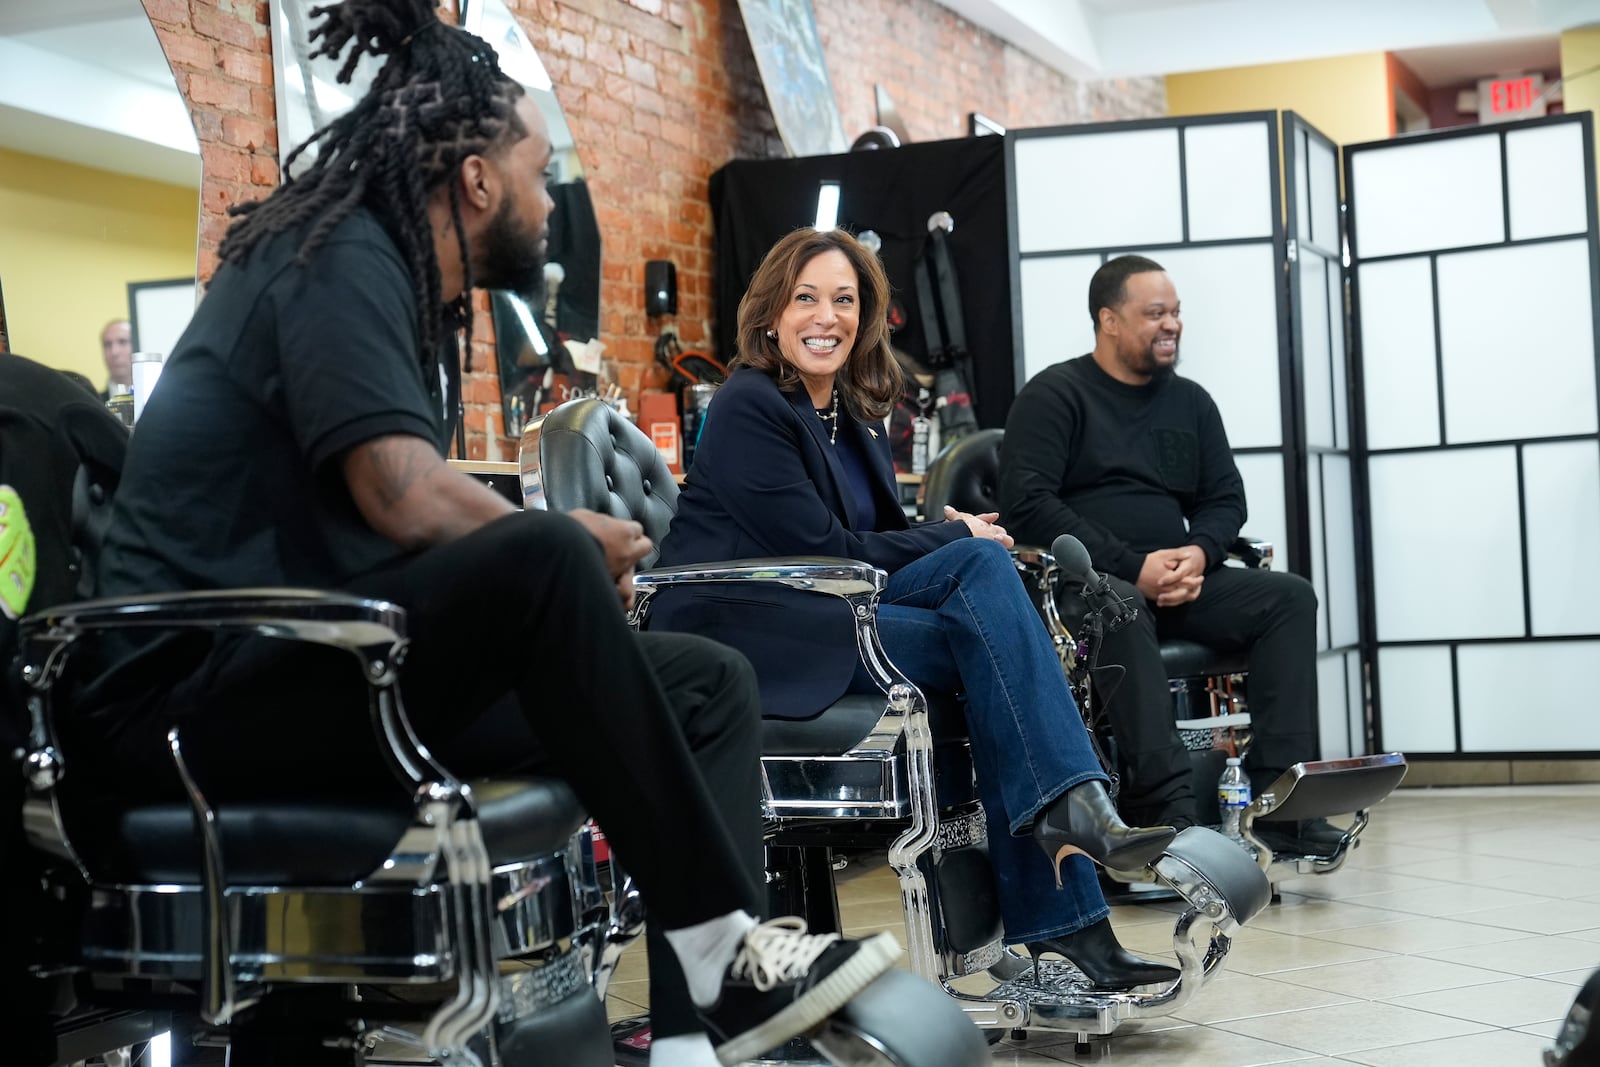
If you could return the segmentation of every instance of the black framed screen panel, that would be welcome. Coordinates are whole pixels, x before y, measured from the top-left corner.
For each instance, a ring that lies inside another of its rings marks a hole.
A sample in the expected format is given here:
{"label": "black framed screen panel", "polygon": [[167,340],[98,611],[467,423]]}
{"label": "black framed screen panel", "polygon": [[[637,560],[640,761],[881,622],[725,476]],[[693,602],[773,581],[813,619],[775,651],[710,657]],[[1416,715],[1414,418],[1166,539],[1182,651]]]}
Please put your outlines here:
{"label": "black framed screen panel", "polygon": [[1369,752],[1357,570],[1357,531],[1347,379],[1346,313],[1338,146],[1294,112],[1283,115],[1286,250],[1296,409],[1302,455],[1295,473],[1304,474],[1297,500],[1305,510],[1298,525],[1305,535],[1296,553],[1309,561],[1309,576],[1318,598],[1317,657],[1320,743],[1322,758],[1337,758]]}
{"label": "black framed screen panel", "polygon": [[[1010,131],[1007,141],[1017,387],[1046,366],[1090,352],[1095,344],[1086,291],[1093,272],[1110,257],[1131,252],[1160,261],[1174,280],[1182,304],[1184,325],[1179,373],[1202,384],[1218,403],[1249,498],[1248,533],[1290,547],[1298,537],[1291,500],[1294,430],[1288,404],[1286,282],[1281,266],[1284,235],[1279,193],[1278,118],[1272,111]],[[1273,566],[1305,572],[1307,561],[1281,549]]]}
{"label": "black framed screen panel", "polygon": [[1594,715],[1593,664],[1600,660],[1600,572],[1588,565],[1600,552],[1600,313],[1594,296],[1600,265],[1597,237],[1592,117],[1581,113],[1346,147],[1345,151],[1358,442],[1369,502],[1366,582],[1381,744],[1413,753],[1472,757],[1600,752],[1600,716]]}

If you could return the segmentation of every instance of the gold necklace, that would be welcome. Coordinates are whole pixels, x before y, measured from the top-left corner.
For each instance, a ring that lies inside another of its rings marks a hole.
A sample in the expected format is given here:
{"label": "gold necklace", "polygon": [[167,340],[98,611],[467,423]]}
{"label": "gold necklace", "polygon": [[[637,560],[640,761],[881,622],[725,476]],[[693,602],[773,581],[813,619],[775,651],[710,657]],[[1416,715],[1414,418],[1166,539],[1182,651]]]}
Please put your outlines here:
{"label": "gold necklace", "polygon": [[820,420],[831,424],[830,443],[836,445],[838,422],[839,395],[836,386],[832,394],[832,410],[826,413],[820,410],[816,412]]}

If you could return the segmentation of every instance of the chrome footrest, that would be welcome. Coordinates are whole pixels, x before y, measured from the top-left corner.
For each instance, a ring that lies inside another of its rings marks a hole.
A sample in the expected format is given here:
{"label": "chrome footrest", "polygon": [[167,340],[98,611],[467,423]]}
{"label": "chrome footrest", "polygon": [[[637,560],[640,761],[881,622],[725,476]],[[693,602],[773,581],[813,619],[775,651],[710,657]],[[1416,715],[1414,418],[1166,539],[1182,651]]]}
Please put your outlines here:
{"label": "chrome footrest", "polygon": [[[1390,795],[1401,784],[1407,770],[1406,759],[1398,752],[1340,759],[1298,763],[1289,768],[1242,812],[1240,823],[1241,834],[1257,849],[1257,862],[1261,869],[1289,870],[1299,873],[1329,874],[1341,867],[1369,822],[1369,809]],[[1328,854],[1276,855],[1258,834],[1271,831],[1275,824],[1335,817],[1354,813],[1354,822]]]}
{"label": "chrome footrest", "polygon": [[1270,901],[1270,885],[1258,866],[1246,852],[1223,835],[1202,827],[1190,827],[1181,832],[1165,852],[1151,866],[1157,880],[1177,892],[1196,913],[1208,920],[1223,934],[1229,934],[1256,916]]}

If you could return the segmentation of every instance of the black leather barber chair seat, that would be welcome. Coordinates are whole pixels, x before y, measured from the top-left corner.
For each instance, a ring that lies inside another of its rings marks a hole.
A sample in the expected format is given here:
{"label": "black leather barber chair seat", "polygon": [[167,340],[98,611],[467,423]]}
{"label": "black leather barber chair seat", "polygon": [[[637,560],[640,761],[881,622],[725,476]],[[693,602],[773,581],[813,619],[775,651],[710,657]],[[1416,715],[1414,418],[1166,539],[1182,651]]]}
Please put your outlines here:
{"label": "black leather barber chair seat", "polygon": [[[1170,989],[1154,993],[1099,993],[1062,963],[1050,989],[1017,977],[1025,962],[1002,948],[983,814],[975,793],[964,716],[954,694],[925,693],[902,676],[882,652],[874,617],[886,575],[856,560],[768,558],[640,571],[635,623],[645,621],[655,591],[679,583],[771,581],[843,599],[857,622],[859,645],[884,695],[847,697],[810,719],[764,721],[763,764],[771,856],[812,853],[846,845],[888,844],[888,858],[901,884],[911,969],[944,989],[971,1021],[988,1028],[1044,1027],[1086,1035],[1111,1033],[1125,1019],[1169,1013],[1188,1000],[1227,953],[1228,934],[1267,903],[1267,882],[1237,848],[1216,855],[1214,833],[1182,836],[1155,866],[1157,876],[1177,888],[1190,903],[1173,936],[1184,977]],[[589,508],[639,520],[652,540],[661,540],[676,504],[677,486],[651,443],[636,427],[597,400],[565,404],[548,415],[521,461],[524,477],[538,479],[551,509]],[[807,882],[826,891],[826,905],[807,908],[808,919],[838,921],[830,870],[824,861],[798,870],[791,864],[769,872],[781,892]],[[953,981],[987,969],[1004,979],[1000,990],[982,997],[957,990]],[[934,1010],[918,1024],[942,1026],[950,1012]]]}
{"label": "black leather barber chair seat", "polygon": [[[67,980],[82,1008],[148,1003],[172,1010],[214,1041],[229,1042],[231,1064],[350,1063],[402,1049],[414,1060],[483,1064],[496,1059],[600,1066],[612,1063],[602,1001],[589,982],[582,951],[598,947],[608,915],[583,832],[584,815],[567,785],[553,778],[462,783],[434,763],[414,737],[399,701],[393,668],[404,648],[404,612],[387,603],[294,590],[238,591],[73,603],[23,619],[20,636],[29,710],[24,827],[47,886],[36,921],[53,935],[30,963],[38,982]],[[83,794],[96,783],[77,780],[56,726],[71,715],[53,688],[80,640],[132,629],[255,633],[341,648],[368,680],[370,704],[349,711],[372,718],[378,744],[399,780],[391,796],[359,800],[211,804],[204,789],[227,769],[187,764],[178,726],[169,733],[170,748],[188,803],[127,803]],[[59,1031],[70,1032],[81,1011],[60,1019]],[[501,959],[520,964],[502,977]]]}
{"label": "black leather barber chair seat", "polygon": [[[1227,755],[1241,754],[1248,745],[1247,654],[1218,650],[1195,641],[1173,638],[1160,643],[1162,661],[1173,697],[1176,726],[1191,755],[1193,788],[1202,802],[1202,817],[1214,808],[1215,785]],[[1360,758],[1372,762],[1320,761],[1294,765],[1274,786],[1289,786],[1292,779],[1302,791],[1292,814],[1282,807],[1285,796],[1278,796],[1279,806],[1257,810],[1264,831],[1274,822],[1354,814],[1350,828],[1330,853],[1280,853],[1268,874],[1277,881],[1295,872],[1330,873],[1341,865],[1367,824],[1367,809],[1394,789],[1404,772],[1404,757],[1389,754]],[[971,513],[998,512],[1002,429],[985,429],[950,443],[930,464],[925,484],[924,514],[938,515],[946,505]],[[1231,559],[1247,567],[1268,569],[1274,556],[1272,544],[1242,535],[1229,548]],[[1034,594],[1059,649],[1070,649],[1073,643],[1053,607],[1054,593],[1041,588]],[[1020,547],[1014,553],[1025,576],[1031,581],[1050,580],[1053,570],[1039,550]],[[1307,787],[1308,780],[1331,774],[1334,764],[1340,765],[1337,787],[1332,780],[1323,788]],[[1274,863],[1268,850],[1264,870]],[[1342,806],[1361,800],[1361,807]]]}

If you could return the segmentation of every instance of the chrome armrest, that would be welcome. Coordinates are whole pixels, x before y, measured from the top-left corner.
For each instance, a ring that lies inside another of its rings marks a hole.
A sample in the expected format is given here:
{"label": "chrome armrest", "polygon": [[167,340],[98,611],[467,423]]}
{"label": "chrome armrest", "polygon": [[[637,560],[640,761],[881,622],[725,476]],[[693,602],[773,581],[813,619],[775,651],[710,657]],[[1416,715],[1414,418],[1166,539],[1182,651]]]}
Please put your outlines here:
{"label": "chrome armrest", "polygon": [[31,730],[29,740],[28,777],[37,790],[52,787],[63,769],[59,752],[51,736],[47,709],[48,693],[63,669],[74,641],[89,634],[145,630],[241,633],[319,644],[348,651],[360,661],[369,689],[374,725],[396,772],[409,787],[449,779],[422,748],[399,706],[395,669],[406,644],[404,610],[393,603],[341,594],[290,588],[263,588],[171,593],[80,601],[49,608],[21,619],[19,627],[23,679],[30,689]]}
{"label": "chrome armrest", "polygon": [[404,642],[404,610],[389,602],[303,589],[271,588],[200,591],[100,599],[63,604],[25,617],[18,627],[26,655],[29,640],[60,644],[88,633],[137,628],[235,630],[331,645],[352,650],[380,644],[398,646]]}
{"label": "chrome armrest", "polygon": [[792,558],[762,558],[683,565],[641,572],[635,576],[635,589],[642,594],[653,593],[663,586],[714,583],[732,581],[756,581],[779,584],[796,589],[827,594],[843,598],[868,594],[881,594],[888,580],[885,572],[866,563],[850,559],[826,557],[796,557]]}
{"label": "chrome armrest", "polygon": [[1048,573],[1053,573],[1057,565],[1054,557],[1048,550],[1036,546],[1014,545],[1010,552],[1019,569],[1039,570]]}
{"label": "chrome armrest", "polygon": [[1026,584],[1031,583],[1035,604],[1065,671],[1070,675],[1076,664],[1076,647],[1069,629],[1061,617],[1057,604],[1057,593],[1062,578],[1060,569],[1052,553],[1036,546],[1017,545],[1010,550],[1014,565]]}
{"label": "chrome armrest", "polygon": [[1244,563],[1247,568],[1270,569],[1275,553],[1275,546],[1269,541],[1240,534],[1228,547],[1227,553],[1230,558],[1237,559]]}
{"label": "chrome armrest", "polygon": [[629,620],[636,625],[643,619],[650,598],[664,586],[734,582],[760,582],[839,597],[847,602],[855,622],[859,655],[864,666],[888,699],[884,713],[869,734],[847,753],[846,757],[883,759],[892,756],[904,731],[909,727],[926,733],[926,701],[921,691],[892,664],[881,644],[876,625],[877,601],[887,583],[887,573],[869,564],[851,559],[824,557],[796,557],[724,561],[657,569],[640,573],[635,579],[637,599]]}

